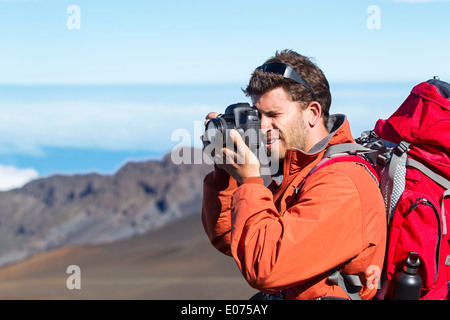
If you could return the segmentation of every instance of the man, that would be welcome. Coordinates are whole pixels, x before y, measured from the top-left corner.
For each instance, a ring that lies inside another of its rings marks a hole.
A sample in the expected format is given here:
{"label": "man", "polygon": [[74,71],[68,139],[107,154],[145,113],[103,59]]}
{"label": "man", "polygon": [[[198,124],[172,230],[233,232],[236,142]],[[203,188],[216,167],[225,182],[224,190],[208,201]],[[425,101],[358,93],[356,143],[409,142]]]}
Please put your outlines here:
{"label": "man", "polygon": [[[234,258],[243,275],[250,285],[266,294],[287,299],[298,299],[349,298],[349,294],[335,278],[350,280],[356,285],[358,298],[371,299],[377,291],[376,279],[383,264],[386,239],[386,220],[384,204],[376,182],[364,166],[348,160],[330,164],[307,177],[308,173],[321,161],[328,146],[341,143],[354,142],[345,115],[329,115],[331,97],[328,82],[320,69],[307,58],[289,50],[283,50],[255,70],[245,91],[261,115],[261,131],[264,136],[267,150],[271,157],[279,159],[280,169],[269,186],[265,186],[260,175],[260,165],[254,154],[250,152],[239,135],[231,133],[237,152],[225,148],[217,152],[214,171],[205,177],[202,219],[207,234],[212,244],[220,251]],[[232,161],[245,154],[245,161]]]}

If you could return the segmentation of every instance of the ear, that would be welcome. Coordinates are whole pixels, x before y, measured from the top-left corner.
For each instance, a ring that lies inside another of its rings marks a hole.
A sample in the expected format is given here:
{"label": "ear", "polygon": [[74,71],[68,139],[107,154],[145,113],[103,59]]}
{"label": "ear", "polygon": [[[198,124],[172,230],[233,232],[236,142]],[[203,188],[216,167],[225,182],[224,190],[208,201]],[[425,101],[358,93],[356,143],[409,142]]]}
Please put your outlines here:
{"label": "ear", "polygon": [[321,115],[322,109],[321,104],[316,101],[312,101],[308,106],[305,111],[306,111],[306,120],[308,123],[310,127],[314,127],[320,122],[322,118]]}

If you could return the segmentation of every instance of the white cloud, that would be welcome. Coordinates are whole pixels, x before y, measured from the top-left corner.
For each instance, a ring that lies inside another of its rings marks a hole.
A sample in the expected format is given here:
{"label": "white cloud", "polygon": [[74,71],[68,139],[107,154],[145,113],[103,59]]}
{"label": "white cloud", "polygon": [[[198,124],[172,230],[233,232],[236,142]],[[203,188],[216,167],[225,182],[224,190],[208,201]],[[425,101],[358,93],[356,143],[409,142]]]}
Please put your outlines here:
{"label": "white cloud", "polygon": [[20,169],[12,166],[8,166],[0,165],[0,191],[5,191],[16,188],[20,188],[28,182],[37,178],[38,176],[38,172],[32,168]]}
{"label": "white cloud", "polygon": [[5,102],[2,106],[2,112],[0,116],[0,153],[5,154],[18,153],[42,156],[44,147],[61,147],[115,150],[153,150],[163,147],[168,150],[171,143],[171,135],[174,130],[180,128],[193,129],[195,120],[201,120],[213,108],[208,106],[166,105],[153,105],[133,103],[108,103],[52,101],[48,102],[25,103],[17,102]]}

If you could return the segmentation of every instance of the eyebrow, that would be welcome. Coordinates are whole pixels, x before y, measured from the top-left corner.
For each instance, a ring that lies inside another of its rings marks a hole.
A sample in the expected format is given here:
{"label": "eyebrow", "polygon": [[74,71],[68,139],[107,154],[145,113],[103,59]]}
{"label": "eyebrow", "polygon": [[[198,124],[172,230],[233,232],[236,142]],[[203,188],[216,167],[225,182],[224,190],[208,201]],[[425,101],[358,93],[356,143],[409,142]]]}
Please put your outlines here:
{"label": "eyebrow", "polygon": [[266,111],[260,111],[260,110],[258,111],[262,114],[275,114],[283,112],[281,110],[281,108],[276,108],[278,107],[274,108],[273,108]]}

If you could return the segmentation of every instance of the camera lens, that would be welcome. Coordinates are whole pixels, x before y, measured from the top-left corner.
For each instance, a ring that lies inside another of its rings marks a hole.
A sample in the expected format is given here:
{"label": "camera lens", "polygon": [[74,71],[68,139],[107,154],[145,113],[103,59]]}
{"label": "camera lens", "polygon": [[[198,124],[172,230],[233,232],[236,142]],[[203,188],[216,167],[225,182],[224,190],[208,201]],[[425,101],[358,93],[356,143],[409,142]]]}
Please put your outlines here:
{"label": "camera lens", "polygon": [[219,132],[222,133],[223,131],[223,126],[221,122],[218,118],[212,118],[214,119],[210,119],[206,125],[205,130],[204,136],[206,141],[212,144],[215,140],[216,136]]}

